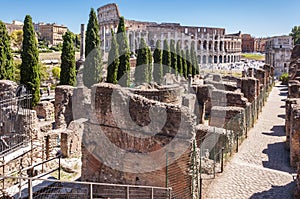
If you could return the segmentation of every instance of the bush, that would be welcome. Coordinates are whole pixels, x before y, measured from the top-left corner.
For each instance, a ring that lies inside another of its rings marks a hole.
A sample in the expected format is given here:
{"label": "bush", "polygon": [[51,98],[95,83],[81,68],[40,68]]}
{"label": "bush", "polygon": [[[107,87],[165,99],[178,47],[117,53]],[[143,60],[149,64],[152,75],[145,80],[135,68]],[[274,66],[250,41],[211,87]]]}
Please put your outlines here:
{"label": "bush", "polygon": [[60,78],[60,74],[61,68],[58,66],[54,66],[52,70],[52,76],[56,78],[58,81]]}
{"label": "bush", "polygon": [[279,79],[282,83],[283,84],[288,84],[288,73],[283,73],[279,78]]}

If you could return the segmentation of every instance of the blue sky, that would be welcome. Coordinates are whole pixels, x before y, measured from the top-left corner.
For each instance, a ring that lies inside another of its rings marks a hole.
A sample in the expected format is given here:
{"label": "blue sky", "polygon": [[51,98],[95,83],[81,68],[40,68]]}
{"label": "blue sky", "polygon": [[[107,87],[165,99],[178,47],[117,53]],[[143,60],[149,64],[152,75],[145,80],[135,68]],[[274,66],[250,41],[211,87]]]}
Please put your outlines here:
{"label": "blue sky", "polygon": [[14,20],[18,20],[23,21],[26,14],[30,14],[35,22],[54,22],[68,26],[72,32],[79,33],[81,23],[87,23],[90,8],[97,8],[108,3],[118,3],[121,14],[126,18],[144,21],[167,22],[178,22],[185,25],[216,27],[226,28],[226,33],[232,33],[240,31],[243,33],[249,33],[257,37],[261,37],[288,34],[294,25],[300,25],[300,0],[204,0],[124,0],[117,0],[113,1],[103,0],[30,0],[26,1],[22,0],[6,0],[1,2],[0,13],[0,20],[7,22]]}

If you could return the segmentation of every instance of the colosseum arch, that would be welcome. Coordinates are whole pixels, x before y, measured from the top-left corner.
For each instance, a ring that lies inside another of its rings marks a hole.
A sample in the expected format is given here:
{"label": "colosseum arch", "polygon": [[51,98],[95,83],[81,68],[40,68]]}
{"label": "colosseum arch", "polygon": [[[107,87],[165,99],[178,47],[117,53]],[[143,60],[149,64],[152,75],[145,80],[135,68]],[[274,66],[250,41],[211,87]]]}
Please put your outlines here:
{"label": "colosseum arch", "polygon": [[219,57],[219,63],[223,63],[223,56],[221,54]]}
{"label": "colosseum arch", "polygon": [[228,63],[231,63],[231,58],[229,54],[228,56],[228,60],[227,58]]}
{"label": "colosseum arch", "polygon": [[232,54],[231,58],[231,62],[234,62],[234,56]]}
{"label": "colosseum arch", "polygon": [[208,41],[204,40],[203,45],[203,49],[206,50],[207,50],[207,42]]}
{"label": "colosseum arch", "polygon": [[203,55],[202,60],[203,64],[206,64],[207,63],[207,59],[206,55]]}
{"label": "colosseum arch", "polygon": [[225,62],[223,63],[227,63],[227,58],[225,54],[223,61]]}
{"label": "colosseum arch", "polygon": [[193,48],[196,49],[195,46],[195,41],[192,41],[191,44],[191,46],[195,47]]}
{"label": "colosseum arch", "polygon": [[209,50],[213,50],[212,49],[213,42],[211,41],[209,41]]}
{"label": "colosseum arch", "polygon": [[184,42],[184,49],[188,49],[189,47],[189,42],[190,41],[186,40]]}
{"label": "colosseum arch", "polygon": [[214,50],[217,51],[218,51],[218,43],[219,42],[215,41],[214,46]]}
{"label": "colosseum arch", "polygon": [[199,55],[197,56],[198,62],[199,63],[201,64],[201,55]]}
{"label": "colosseum arch", "polygon": [[212,64],[213,58],[212,54],[211,56],[210,54],[208,58],[208,63],[211,64]]}
{"label": "colosseum arch", "polygon": [[201,51],[201,40],[198,40],[197,47],[198,52],[200,49]]}
{"label": "colosseum arch", "polygon": [[220,43],[219,48],[220,46],[219,50],[222,51],[223,51],[223,41],[220,41]]}
{"label": "colosseum arch", "polygon": [[218,62],[218,58],[215,54],[214,59],[214,63],[217,64]]}

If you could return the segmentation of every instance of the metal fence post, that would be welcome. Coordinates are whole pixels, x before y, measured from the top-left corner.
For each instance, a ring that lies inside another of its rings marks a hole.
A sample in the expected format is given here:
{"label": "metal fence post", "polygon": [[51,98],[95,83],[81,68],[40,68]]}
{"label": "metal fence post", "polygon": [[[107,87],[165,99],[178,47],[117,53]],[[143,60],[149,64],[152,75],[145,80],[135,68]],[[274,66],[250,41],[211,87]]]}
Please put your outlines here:
{"label": "metal fence post", "polygon": [[221,152],[221,174],[223,172],[224,164],[224,156],[223,158],[224,154],[224,147],[222,147]]}
{"label": "metal fence post", "polygon": [[90,199],[93,199],[93,184],[90,184]]}
{"label": "metal fence post", "polygon": [[58,178],[60,181],[61,175],[61,156],[59,156],[59,163],[58,174]]}
{"label": "metal fence post", "polygon": [[33,199],[33,193],[32,190],[33,192],[32,187],[32,180],[33,179],[29,178],[28,183],[28,199]]}
{"label": "metal fence post", "polygon": [[126,199],[130,199],[129,193],[130,195],[129,190],[129,186],[127,186],[127,190]]}
{"label": "metal fence post", "polygon": [[154,199],[154,191],[152,186],[151,191],[151,199]]}

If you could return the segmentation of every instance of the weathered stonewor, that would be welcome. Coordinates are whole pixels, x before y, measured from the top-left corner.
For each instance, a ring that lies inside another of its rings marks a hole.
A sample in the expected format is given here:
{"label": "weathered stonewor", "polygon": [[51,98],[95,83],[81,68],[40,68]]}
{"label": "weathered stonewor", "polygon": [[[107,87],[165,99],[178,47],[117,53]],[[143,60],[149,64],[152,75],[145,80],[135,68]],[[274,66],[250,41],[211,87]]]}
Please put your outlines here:
{"label": "weathered stonewor", "polygon": [[202,124],[204,123],[204,117],[206,113],[206,112],[210,114],[211,110],[211,93],[215,88],[211,85],[193,85],[192,88],[195,94],[196,94],[198,105],[195,107],[199,110],[198,111],[196,110],[198,120],[197,118],[197,123]]}
{"label": "weathered stonewor", "polygon": [[1,100],[10,99],[16,97],[16,90],[18,86],[17,83],[13,82],[14,81],[4,80],[0,80],[0,102]]}
{"label": "weathered stonewor", "polygon": [[291,122],[291,116],[292,106],[293,104],[297,104],[297,100],[299,104],[300,103],[300,99],[294,98],[287,98],[286,101],[286,106],[285,123],[286,140],[286,148],[289,149],[290,149],[290,138]]}
{"label": "weathered stonewor", "polygon": [[206,85],[213,85],[216,89],[220,90],[231,91],[236,91],[237,89],[237,87],[233,85],[223,82],[218,82],[209,80],[205,80],[204,83]]}
{"label": "weathered stonewor", "polygon": [[241,88],[242,80],[242,79],[237,77],[231,76],[225,75],[227,76],[223,76],[223,80],[227,81],[225,80],[232,82],[236,82],[236,86],[237,88]]}
{"label": "weathered stonewor", "polygon": [[261,69],[256,69],[254,75],[255,78],[259,80],[260,86],[262,87],[266,86],[266,74],[265,70]]}
{"label": "weathered stonewor", "polygon": [[72,120],[73,122],[72,102],[73,92],[74,88],[75,87],[62,85],[63,86],[57,86],[55,90],[55,101],[54,105],[55,109],[55,125],[57,129],[60,128],[64,127],[65,128],[69,125]]}
{"label": "weathered stonewor", "polygon": [[292,104],[291,107],[290,128],[290,162],[291,166],[296,167],[298,161],[299,163],[300,159],[300,141],[299,143],[300,137],[300,103],[298,100],[297,102],[299,103],[295,104]]}
{"label": "weathered stonewor", "polygon": [[209,119],[209,125],[221,128],[224,128],[228,130],[232,130],[241,134],[245,132],[246,127],[245,120],[245,109],[240,107],[229,107],[231,106],[225,107],[217,106],[213,106],[212,109],[211,116]]}
{"label": "weathered stonewor", "polygon": [[[190,114],[187,108],[165,103],[150,100],[141,96],[133,94],[118,86],[110,84],[102,83],[92,86],[92,97],[91,116],[89,121],[84,124],[83,142],[82,149],[82,180],[97,182],[145,185],[163,187],[168,186],[173,188],[172,195],[176,198],[191,198],[192,194],[197,188],[196,182],[192,179],[191,163],[195,161],[192,156],[192,143],[195,138],[194,125],[194,116]],[[156,110],[156,112],[149,114],[150,110]],[[166,168],[165,162],[170,163]],[[179,141],[174,143],[175,139]],[[195,190],[191,189],[194,186]]]}
{"label": "weathered stonewor", "polygon": [[[200,124],[195,127],[196,135],[197,146],[201,146],[202,149],[211,149],[216,146],[217,146],[218,149],[220,149],[226,144],[225,140],[227,140],[226,129],[222,128],[218,128],[216,127]],[[215,142],[216,143],[212,143],[210,139],[209,141],[209,136],[212,134],[216,134],[217,136]],[[208,138],[206,141],[205,138]],[[210,146],[207,145],[210,144]],[[217,149],[216,151],[218,151]]]}
{"label": "weathered stonewor", "polygon": [[159,86],[155,88],[157,89],[127,89],[130,91],[135,94],[137,94],[147,98],[153,100],[161,102],[175,104],[180,105],[181,103],[181,97],[184,91],[184,89],[182,86],[178,85],[167,85],[165,86]]}
{"label": "weathered stonewor", "polygon": [[251,104],[252,103],[253,103],[258,95],[257,91],[259,87],[259,81],[255,78],[247,77],[249,78],[242,78],[241,91]]}
{"label": "weathered stonewor", "polygon": [[[182,98],[182,105],[186,107],[190,110],[191,113],[195,113],[196,109],[196,102],[197,100],[196,95],[192,94],[186,94],[188,95],[184,95]],[[195,115],[197,115],[196,113]]]}
{"label": "weathered stonewor", "polygon": [[288,97],[291,98],[300,98],[300,81],[294,80],[290,80],[288,84]]}
{"label": "weathered stonewor", "polygon": [[265,69],[266,75],[266,82],[268,87],[272,85],[273,83],[274,71],[274,67],[267,64],[266,63],[263,67],[264,71]]}
{"label": "weathered stonewor", "polygon": [[294,193],[294,199],[296,199],[300,198],[300,162],[297,162],[297,172],[296,183],[296,187]]}
{"label": "weathered stonewor", "polygon": [[82,138],[83,130],[84,126],[82,118],[81,120],[76,120],[71,122],[67,130],[62,132],[61,135],[61,149],[63,157],[67,158],[71,156],[74,156],[81,155],[81,150]]}
{"label": "weathered stonewor", "polygon": [[88,118],[88,116],[90,112],[91,100],[90,101],[91,94],[91,90],[85,87],[78,87],[74,89],[73,94],[72,101],[72,105],[73,119],[76,120],[82,118]]}
{"label": "weathered stonewor", "polygon": [[65,131],[65,129],[61,128],[62,129],[57,129],[49,131],[47,134],[44,134],[45,149],[45,153],[46,159],[49,159],[57,156],[58,154],[58,150],[59,142],[58,142],[61,138],[61,133]]}
{"label": "weathered stonewor", "polygon": [[213,90],[212,93],[211,98],[212,106],[232,106],[246,108],[248,100],[244,97],[243,93],[237,92],[227,91],[217,90]]}
{"label": "weathered stonewor", "polygon": [[216,82],[222,82],[222,76],[219,74],[213,74],[213,81]]}
{"label": "weathered stonewor", "polygon": [[36,110],[37,116],[38,118],[43,119],[46,121],[50,121],[54,120],[54,107],[53,103],[52,103],[48,101],[42,101],[38,103],[36,107],[34,107],[34,110]]}

